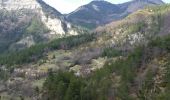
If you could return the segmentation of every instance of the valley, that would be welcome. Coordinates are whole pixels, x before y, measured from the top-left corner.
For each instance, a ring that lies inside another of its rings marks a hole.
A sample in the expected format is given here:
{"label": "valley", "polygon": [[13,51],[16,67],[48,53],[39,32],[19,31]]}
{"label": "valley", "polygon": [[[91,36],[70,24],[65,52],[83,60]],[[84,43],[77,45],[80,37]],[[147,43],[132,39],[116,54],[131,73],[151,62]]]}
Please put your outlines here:
{"label": "valley", "polygon": [[[105,1],[93,1],[77,10],[69,15],[63,15],[40,0],[32,0],[39,8],[39,10],[35,10],[35,8],[28,6],[30,8],[23,8],[22,10],[16,11],[21,8],[13,9],[11,5],[5,6],[10,9],[6,11],[2,9],[0,11],[0,72],[0,100],[169,100],[170,96],[170,48],[170,35],[169,30],[170,8],[170,4],[165,4],[160,0],[135,0],[125,3],[119,5],[124,10],[128,6],[128,10],[132,10],[130,5],[141,5],[131,11],[127,15],[115,20],[107,18],[108,24],[93,23],[93,21],[89,21],[89,25],[96,24],[94,28],[88,28],[84,26],[91,17],[87,16],[88,19],[78,20],[74,14],[81,13],[80,16],[85,18],[82,14],[90,14],[82,10],[86,9],[86,5],[90,9],[91,5],[95,5],[103,8],[112,7],[114,5],[112,4]],[[17,0],[9,0],[8,2],[13,3]],[[122,12],[118,12],[117,15],[121,16]],[[26,4],[24,0],[21,6]],[[98,16],[100,18],[103,16],[99,15]],[[102,19],[95,19],[99,21]],[[114,8],[119,6],[115,5]],[[107,17],[106,14],[102,15]]]}

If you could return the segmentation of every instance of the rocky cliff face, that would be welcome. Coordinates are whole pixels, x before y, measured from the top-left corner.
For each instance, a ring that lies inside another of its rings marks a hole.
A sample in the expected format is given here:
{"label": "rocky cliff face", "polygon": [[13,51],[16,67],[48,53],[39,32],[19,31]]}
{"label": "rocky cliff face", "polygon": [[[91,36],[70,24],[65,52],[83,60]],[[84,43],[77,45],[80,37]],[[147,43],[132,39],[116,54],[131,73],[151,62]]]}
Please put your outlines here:
{"label": "rocky cliff face", "polygon": [[4,8],[8,10],[17,10],[25,8],[28,9],[35,9],[40,8],[40,5],[35,1],[37,0],[2,0],[0,1],[1,3],[1,8]]}
{"label": "rocky cliff face", "polygon": [[[63,35],[67,33],[69,33],[73,35],[77,35],[78,33],[75,31],[71,29],[71,24],[67,22],[66,22],[62,19],[62,15],[56,10],[51,7],[41,0],[0,0],[1,4],[0,9],[12,10],[16,10],[29,9],[36,11],[36,13],[40,14],[42,22],[46,25],[47,29],[48,27],[50,31],[51,30],[50,34],[58,34]],[[48,9],[50,9],[48,10],[52,12],[49,12],[43,10]]]}
{"label": "rocky cliff face", "polygon": [[46,41],[63,36],[68,35],[76,35],[82,32],[82,31],[75,26],[66,21],[60,12],[51,7],[41,0],[0,0],[0,15],[1,13],[0,20],[0,47],[6,49],[8,48],[29,47],[34,44],[38,42]]}

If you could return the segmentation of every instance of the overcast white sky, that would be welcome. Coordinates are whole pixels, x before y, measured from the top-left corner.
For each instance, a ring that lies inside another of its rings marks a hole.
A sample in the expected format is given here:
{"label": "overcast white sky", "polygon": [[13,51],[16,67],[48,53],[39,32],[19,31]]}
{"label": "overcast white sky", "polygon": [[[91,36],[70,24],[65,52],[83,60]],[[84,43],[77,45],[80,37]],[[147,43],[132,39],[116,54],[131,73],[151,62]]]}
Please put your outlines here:
{"label": "overcast white sky", "polygon": [[[43,0],[51,6],[55,8],[59,11],[64,14],[69,13],[73,11],[80,6],[88,3],[92,1],[93,0]],[[129,0],[106,0],[104,1],[108,1],[114,4],[123,3],[124,2],[131,1]],[[162,0],[165,1],[163,2],[170,3],[170,0]]]}

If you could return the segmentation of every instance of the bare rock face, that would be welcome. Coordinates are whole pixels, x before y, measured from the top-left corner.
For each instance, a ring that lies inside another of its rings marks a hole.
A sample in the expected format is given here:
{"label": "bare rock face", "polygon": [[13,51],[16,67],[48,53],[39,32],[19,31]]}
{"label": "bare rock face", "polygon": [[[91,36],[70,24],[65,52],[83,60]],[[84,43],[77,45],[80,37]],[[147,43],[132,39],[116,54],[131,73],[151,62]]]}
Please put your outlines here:
{"label": "bare rock face", "polygon": [[25,8],[28,9],[34,9],[39,8],[41,7],[37,4],[36,0],[1,0],[1,8],[4,8],[8,10],[17,10]]}
{"label": "bare rock face", "polygon": [[[77,32],[72,30],[70,26],[70,23],[66,22],[63,20],[62,20],[61,16],[62,16],[59,12],[55,10],[51,7],[41,0],[1,0],[0,2],[1,6],[0,4],[0,9],[12,10],[16,10],[29,9],[36,11],[39,15],[40,14],[42,22],[46,25],[47,28],[51,31],[50,34],[58,34],[63,35],[67,33],[71,32],[72,35],[76,35],[78,34]],[[48,15],[45,11],[44,13],[44,9],[50,9],[50,11],[53,11],[53,17],[55,18],[49,17],[51,15]],[[45,7],[47,8],[42,8]]]}
{"label": "bare rock face", "polygon": [[10,49],[10,50],[14,48],[15,49],[29,47],[37,43],[38,40],[38,42],[42,42],[50,40],[64,36],[73,35],[77,35],[83,31],[79,28],[78,27],[73,25],[67,21],[66,20],[62,14],[55,9],[50,6],[43,1],[41,0],[0,0],[0,50],[1,53],[4,50]]}

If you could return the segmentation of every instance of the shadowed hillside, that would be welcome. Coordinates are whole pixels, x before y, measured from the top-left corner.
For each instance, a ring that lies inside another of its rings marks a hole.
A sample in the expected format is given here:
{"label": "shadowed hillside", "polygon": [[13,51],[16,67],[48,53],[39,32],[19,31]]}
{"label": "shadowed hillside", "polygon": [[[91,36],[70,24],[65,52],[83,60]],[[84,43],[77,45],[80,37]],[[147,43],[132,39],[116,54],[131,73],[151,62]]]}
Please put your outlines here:
{"label": "shadowed hillside", "polygon": [[84,5],[80,7],[74,11],[66,15],[66,18],[73,23],[80,26],[85,27],[89,29],[93,29],[101,25],[103,25],[111,22],[114,21],[120,20],[124,18],[130,14],[140,9],[142,9],[148,6],[152,6],[161,5],[165,3],[161,0],[132,0],[132,1],[120,4],[113,4],[106,1],[93,1],[86,5]]}

